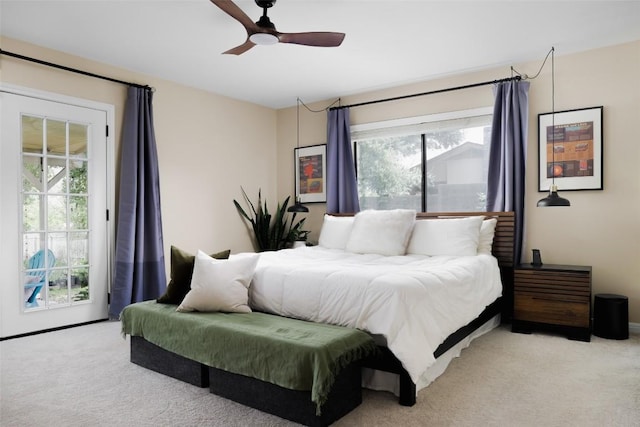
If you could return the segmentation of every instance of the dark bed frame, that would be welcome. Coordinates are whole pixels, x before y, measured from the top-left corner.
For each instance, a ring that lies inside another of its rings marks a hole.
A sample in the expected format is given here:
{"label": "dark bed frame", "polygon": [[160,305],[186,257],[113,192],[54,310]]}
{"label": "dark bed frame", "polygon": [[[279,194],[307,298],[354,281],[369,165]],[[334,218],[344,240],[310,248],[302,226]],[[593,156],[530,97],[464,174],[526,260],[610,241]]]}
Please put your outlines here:
{"label": "dark bed frame", "polygon": [[[478,317],[449,336],[433,353],[436,359],[457,344],[493,317],[500,313],[502,321],[510,320],[511,316],[513,285],[514,247],[514,237],[515,217],[514,212],[457,212],[455,213],[417,213],[417,220],[452,218],[484,215],[487,219],[496,217],[497,221],[492,250],[493,255],[497,258],[500,270],[503,287],[503,295],[487,307]],[[404,406],[413,406],[416,402],[416,385],[411,379],[407,371],[403,368],[401,363],[387,347],[380,346],[377,354],[366,359],[361,363],[366,367],[399,375],[400,382],[399,393],[399,403]],[[351,216],[347,214],[338,214],[338,216]]]}

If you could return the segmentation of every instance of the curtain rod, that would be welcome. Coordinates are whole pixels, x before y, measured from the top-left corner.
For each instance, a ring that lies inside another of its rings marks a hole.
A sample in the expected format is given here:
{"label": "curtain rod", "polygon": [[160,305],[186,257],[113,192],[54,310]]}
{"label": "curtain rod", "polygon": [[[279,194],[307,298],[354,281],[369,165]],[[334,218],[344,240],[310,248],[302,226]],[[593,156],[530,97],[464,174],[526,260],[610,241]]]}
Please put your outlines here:
{"label": "curtain rod", "polygon": [[154,88],[147,85],[143,85],[135,83],[129,82],[93,73],[69,67],[49,62],[15,53],[0,49],[0,55],[5,55],[51,67],[80,74],[113,82],[154,91]]}
{"label": "curtain rod", "polygon": [[521,80],[521,75],[512,77],[478,83],[454,87],[442,89],[426,92],[407,95],[383,99],[364,102],[348,105],[333,107],[329,109],[333,110],[356,107],[373,104],[387,102],[428,95],[464,89],[510,81],[517,81]]}

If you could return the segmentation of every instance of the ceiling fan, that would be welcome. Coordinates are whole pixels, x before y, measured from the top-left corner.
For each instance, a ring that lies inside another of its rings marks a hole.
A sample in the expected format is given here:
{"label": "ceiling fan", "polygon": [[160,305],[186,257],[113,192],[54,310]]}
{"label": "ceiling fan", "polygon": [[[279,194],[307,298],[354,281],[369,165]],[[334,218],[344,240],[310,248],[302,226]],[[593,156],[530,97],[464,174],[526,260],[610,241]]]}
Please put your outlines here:
{"label": "ceiling fan", "polygon": [[263,14],[259,20],[254,23],[233,1],[227,0],[211,0],[211,2],[217,6],[233,18],[240,22],[245,28],[247,32],[247,39],[243,44],[222,53],[229,54],[240,55],[256,45],[263,45],[279,43],[288,43],[311,46],[328,47],[335,47],[340,45],[345,37],[345,33],[326,32],[281,33],[277,31],[274,24],[272,23],[267,15],[267,10],[275,4],[276,0],[255,0],[256,4],[263,9]]}

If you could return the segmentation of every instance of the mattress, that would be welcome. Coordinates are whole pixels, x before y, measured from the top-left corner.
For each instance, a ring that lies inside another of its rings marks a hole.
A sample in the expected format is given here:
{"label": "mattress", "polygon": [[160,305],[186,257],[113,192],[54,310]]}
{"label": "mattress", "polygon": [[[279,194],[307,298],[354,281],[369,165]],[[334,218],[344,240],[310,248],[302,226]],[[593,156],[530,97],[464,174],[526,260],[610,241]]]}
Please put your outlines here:
{"label": "mattress", "polygon": [[249,291],[249,302],[252,309],[294,318],[357,328],[383,338],[387,346],[401,362],[415,384],[435,361],[433,354],[436,349],[449,335],[475,318],[491,303],[501,295],[502,287],[497,261],[493,256],[484,254],[473,256],[439,256],[433,257],[420,255],[386,256],[371,254],[359,254],[316,246],[261,253]]}

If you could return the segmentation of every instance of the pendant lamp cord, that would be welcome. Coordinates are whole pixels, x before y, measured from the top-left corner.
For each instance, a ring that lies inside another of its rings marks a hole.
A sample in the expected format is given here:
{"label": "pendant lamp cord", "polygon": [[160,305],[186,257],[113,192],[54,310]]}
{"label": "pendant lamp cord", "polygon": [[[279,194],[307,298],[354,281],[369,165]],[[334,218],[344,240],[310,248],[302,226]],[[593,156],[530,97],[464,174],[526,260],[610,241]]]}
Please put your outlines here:
{"label": "pendant lamp cord", "polygon": [[555,74],[554,53],[555,49],[553,46],[550,51],[551,55],[551,62],[552,80],[551,84],[552,90],[552,188],[555,188],[555,125]]}
{"label": "pendant lamp cord", "polygon": [[[538,77],[539,76],[547,61],[550,55],[552,56],[552,64],[553,62],[553,57],[554,47],[552,47],[545,57],[545,58],[539,69],[535,75],[531,76],[530,76],[525,73],[521,73],[516,70],[512,65],[511,68],[512,75],[515,74],[521,78],[523,80],[532,80]],[[553,68],[553,63],[552,65],[552,70]],[[553,70],[552,73],[553,75]]]}
{"label": "pendant lamp cord", "polygon": [[308,111],[315,113],[319,113],[324,112],[331,109],[336,103],[340,104],[342,98],[338,98],[332,102],[327,106],[318,110],[316,110],[312,109],[308,106],[299,98],[298,99],[298,103],[305,107]]}
{"label": "pendant lamp cord", "polygon": [[297,148],[299,148],[300,130],[300,99],[301,98],[297,97]]}
{"label": "pendant lamp cord", "polygon": [[[552,154],[552,162],[550,170],[551,171],[552,179],[550,190],[548,195],[544,198],[538,201],[537,206],[539,207],[556,206],[571,206],[570,201],[559,196],[557,192],[557,188],[555,184],[556,167],[555,162],[555,143],[556,139],[555,118],[555,49],[553,46],[547,56],[551,55],[551,102],[552,106],[551,117],[551,132]],[[549,138],[548,126],[545,130],[546,145],[548,146]],[[549,170],[547,157],[545,169],[547,178]],[[558,171],[562,171],[562,165],[560,166]],[[548,152],[548,147],[544,150]],[[563,137],[561,141],[565,141]]]}
{"label": "pendant lamp cord", "polygon": [[552,140],[552,163],[551,167],[552,183],[550,190],[551,192],[555,185],[555,112],[555,47],[552,46],[536,74],[532,76],[518,72],[512,65],[511,71],[522,78],[524,80],[532,80],[538,77],[540,74],[550,56],[551,56],[551,80],[552,96],[551,102],[552,106],[551,110],[552,128],[551,134]]}

